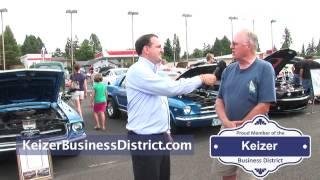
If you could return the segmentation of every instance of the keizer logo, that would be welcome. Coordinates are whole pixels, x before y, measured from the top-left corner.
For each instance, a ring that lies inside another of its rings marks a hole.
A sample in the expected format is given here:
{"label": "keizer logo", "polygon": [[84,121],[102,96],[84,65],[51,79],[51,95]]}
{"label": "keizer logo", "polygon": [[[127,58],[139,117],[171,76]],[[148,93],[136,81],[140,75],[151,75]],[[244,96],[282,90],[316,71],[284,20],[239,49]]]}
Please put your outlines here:
{"label": "keizer logo", "polygon": [[270,120],[265,115],[259,115],[254,117],[251,121],[248,121],[241,126],[236,128],[223,129],[218,135],[214,135],[210,137],[210,154],[211,158],[218,158],[220,162],[229,165],[236,165],[248,172],[259,178],[265,177],[270,173],[277,171],[281,167],[287,165],[292,165],[300,163],[305,158],[309,158],[311,155],[311,137],[307,135],[303,135],[301,131],[297,129],[287,128],[280,126],[277,122]]}

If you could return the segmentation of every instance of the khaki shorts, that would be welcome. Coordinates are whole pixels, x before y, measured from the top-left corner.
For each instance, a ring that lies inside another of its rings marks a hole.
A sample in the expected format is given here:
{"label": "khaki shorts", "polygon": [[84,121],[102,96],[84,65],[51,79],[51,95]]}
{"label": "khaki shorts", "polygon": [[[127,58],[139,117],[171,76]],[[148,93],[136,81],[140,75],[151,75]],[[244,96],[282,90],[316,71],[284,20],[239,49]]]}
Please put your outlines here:
{"label": "khaki shorts", "polygon": [[77,99],[83,100],[84,98],[84,91],[75,91],[72,95],[72,99],[75,100],[79,100]]}
{"label": "khaki shorts", "polygon": [[[255,180],[258,178],[256,178],[250,173],[245,172],[243,169],[237,166],[233,165],[226,165],[222,163],[217,159],[219,158],[214,158],[212,162],[212,169],[211,167],[212,172],[212,176],[214,177],[231,176],[236,174],[239,177],[236,179],[241,180]],[[222,125],[220,130],[224,129],[224,127]],[[217,179],[219,179],[218,177]]]}

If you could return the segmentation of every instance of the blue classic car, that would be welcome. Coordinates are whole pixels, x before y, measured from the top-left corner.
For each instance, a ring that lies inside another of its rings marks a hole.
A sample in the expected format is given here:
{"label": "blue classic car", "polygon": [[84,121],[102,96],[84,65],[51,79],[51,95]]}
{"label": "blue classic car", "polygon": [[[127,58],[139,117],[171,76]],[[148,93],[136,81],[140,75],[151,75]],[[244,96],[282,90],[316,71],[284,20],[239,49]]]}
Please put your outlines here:
{"label": "blue classic car", "polygon": [[66,140],[73,142],[81,141],[86,138],[83,120],[77,112],[59,98],[59,87],[63,79],[63,72],[60,70],[50,70],[30,69],[28,70],[13,70],[0,72],[0,152],[11,151],[16,150],[17,141],[15,140],[22,138],[26,139],[35,137],[40,138],[45,137],[46,141],[55,142]]}
{"label": "blue classic car", "polygon": [[[181,95],[168,98],[170,113],[171,130],[175,132],[178,128],[185,127],[187,128],[192,127],[218,126],[222,124],[221,123],[216,114],[215,109],[215,101],[217,94],[217,87],[208,87],[204,86],[199,88],[188,94]],[[108,98],[107,115],[111,118],[118,118],[121,112],[127,112],[127,106],[126,85],[125,76],[121,76],[123,77],[118,78],[115,84],[108,86]],[[217,65],[204,65],[190,69],[182,74],[176,79],[182,78],[186,78],[195,76],[200,74],[207,73],[213,73]],[[162,72],[157,73],[165,78],[170,78],[173,76],[172,73],[166,73]]]}

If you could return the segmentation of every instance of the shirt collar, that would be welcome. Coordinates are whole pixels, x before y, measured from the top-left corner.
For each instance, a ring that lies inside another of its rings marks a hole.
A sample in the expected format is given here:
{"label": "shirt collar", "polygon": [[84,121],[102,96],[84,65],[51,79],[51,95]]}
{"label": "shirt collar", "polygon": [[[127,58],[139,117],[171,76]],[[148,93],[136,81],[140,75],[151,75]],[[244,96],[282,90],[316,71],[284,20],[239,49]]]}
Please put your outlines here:
{"label": "shirt collar", "polygon": [[157,69],[157,65],[152,63],[152,62],[145,58],[140,56],[139,58],[139,62],[140,62],[144,65],[153,70],[154,73],[156,73]]}

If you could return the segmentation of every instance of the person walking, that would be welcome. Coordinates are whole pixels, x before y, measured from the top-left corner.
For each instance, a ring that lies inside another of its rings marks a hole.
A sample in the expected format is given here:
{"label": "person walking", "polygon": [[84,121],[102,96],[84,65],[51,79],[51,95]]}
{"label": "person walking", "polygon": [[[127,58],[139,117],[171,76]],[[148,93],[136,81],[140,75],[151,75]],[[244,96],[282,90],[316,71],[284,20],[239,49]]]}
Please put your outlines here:
{"label": "person walking", "polygon": [[97,74],[95,74],[94,79],[93,89],[91,97],[91,107],[93,107],[93,113],[96,124],[94,128],[94,129],[99,130],[100,130],[102,126],[102,130],[105,130],[106,121],[105,114],[106,107],[107,101],[107,92],[106,85],[102,82],[103,78],[101,74],[99,73]]}
{"label": "person walking", "polygon": [[82,112],[82,108],[81,106],[82,102],[87,95],[87,85],[86,76],[80,72],[80,66],[79,64],[75,64],[74,67],[75,72],[70,76],[70,79],[69,84],[71,84],[71,89],[73,89],[72,99],[75,101],[75,105],[78,112],[81,117],[83,117]]}

